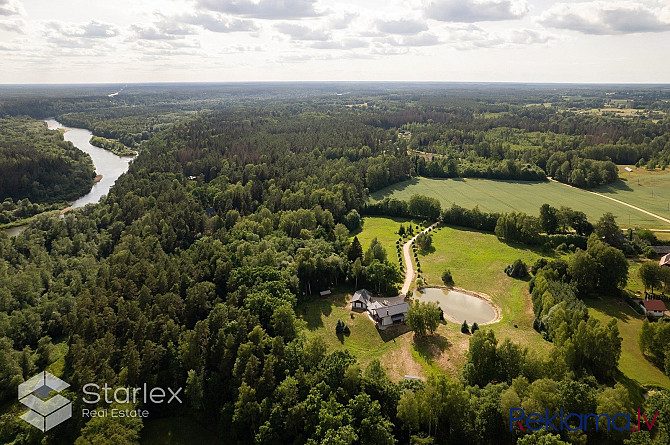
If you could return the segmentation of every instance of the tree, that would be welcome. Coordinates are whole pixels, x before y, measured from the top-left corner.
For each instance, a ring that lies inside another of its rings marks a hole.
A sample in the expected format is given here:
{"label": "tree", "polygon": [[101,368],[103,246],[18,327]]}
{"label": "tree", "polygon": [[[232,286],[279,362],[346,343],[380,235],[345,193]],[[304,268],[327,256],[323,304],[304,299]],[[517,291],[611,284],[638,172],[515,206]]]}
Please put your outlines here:
{"label": "tree", "polygon": [[424,232],[418,235],[416,239],[416,242],[419,248],[422,252],[425,252],[429,250],[432,244],[432,237],[433,236],[428,233]]}
{"label": "tree", "polygon": [[471,331],[469,331],[473,334],[480,329],[477,322],[474,322],[471,327]]}
{"label": "tree", "polygon": [[461,331],[462,333],[469,334],[470,332],[470,330],[468,324],[466,320],[464,320],[463,324],[462,322]]}
{"label": "tree", "polygon": [[505,270],[506,274],[511,277],[516,278],[525,278],[528,274],[528,270],[527,265],[520,259],[516,259],[512,265],[508,265]]}
{"label": "tree", "polygon": [[358,284],[358,280],[362,273],[363,269],[362,263],[361,262],[361,258],[356,258],[352,265],[351,270],[352,274],[355,279],[355,286],[356,290],[358,287],[357,282]]}
{"label": "tree", "polygon": [[415,194],[411,196],[409,200],[408,209],[410,216],[432,220],[436,220],[441,214],[441,203],[435,198]]}
{"label": "tree", "polygon": [[561,436],[557,434],[553,434],[542,431],[536,431],[531,434],[527,434],[522,437],[517,441],[517,445],[569,445],[569,443],[561,440]]}
{"label": "tree", "polygon": [[407,313],[407,324],[415,333],[419,337],[424,337],[429,333],[432,335],[437,328],[440,322],[440,310],[436,302],[432,302],[426,303],[418,301],[411,305]]}
{"label": "tree", "polygon": [[401,224],[398,231],[399,236],[402,237],[406,234],[405,229],[403,224]]}
{"label": "tree", "polygon": [[558,226],[558,218],[557,214],[558,212],[556,208],[552,207],[548,204],[543,204],[540,209],[540,223],[543,231],[548,234],[552,234],[556,233]]}
{"label": "tree", "polygon": [[350,262],[354,262],[358,258],[363,258],[363,252],[362,247],[359,240],[355,235],[349,247],[347,255]]}
{"label": "tree", "polygon": [[658,287],[661,283],[661,267],[655,262],[651,261],[647,261],[642,264],[638,270],[639,276],[643,283],[645,291],[645,293],[649,287],[651,295],[654,293],[654,288]]}
{"label": "tree", "polygon": [[603,240],[608,244],[616,248],[621,249],[623,248],[622,233],[613,214],[609,212],[603,215],[595,225],[595,233],[597,234],[598,238]]}
{"label": "tree", "polygon": [[445,286],[451,287],[454,286],[454,281],[450,270],[448,269],[442,273],[442,280]]}
{"label": "tree", "polygon": [[361,225],[361,219],[360,215],[356,209],[352,209],[344,218],[344,223],[347,228],[351,231],[355,231],[359,229]]}
{"label": "tree", "polygon": [[190,405],[193,409],[198,410],[202,409],[203,405],[203,388],[202,381],[201,377],[197,374],[195,370],[189,370],[188,375],[186,380],[186,384],[185,395],[186,395]]}

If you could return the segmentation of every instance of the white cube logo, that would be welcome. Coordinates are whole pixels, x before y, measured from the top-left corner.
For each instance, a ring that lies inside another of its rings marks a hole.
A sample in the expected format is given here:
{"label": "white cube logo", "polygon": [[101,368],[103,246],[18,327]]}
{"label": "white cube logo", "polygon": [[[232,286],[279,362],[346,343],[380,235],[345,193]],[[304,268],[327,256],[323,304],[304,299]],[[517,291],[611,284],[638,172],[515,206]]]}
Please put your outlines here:
{"label": "white cube logo", "polygon": [[45,370],[19,385],[18,390],[18,400],[30,409],[19,417],[44,432],[47,431],[68,419],[72,416],[72,404],[68,399],[58,394],[50,398],[50,392],[59,392],[69,387],[67,383],[46,371]]}

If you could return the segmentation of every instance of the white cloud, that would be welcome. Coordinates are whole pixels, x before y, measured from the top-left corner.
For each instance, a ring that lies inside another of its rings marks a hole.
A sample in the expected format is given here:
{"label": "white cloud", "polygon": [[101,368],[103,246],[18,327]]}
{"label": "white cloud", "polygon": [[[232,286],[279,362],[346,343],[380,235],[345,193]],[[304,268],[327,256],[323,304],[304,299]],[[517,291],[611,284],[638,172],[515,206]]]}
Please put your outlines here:
{"label": "white cloud", "polygon": [[0,30],[3,30],[11,32],[24,33],[24,22],[21,20],[6,20],[4,21],[0,21]]}
{"label": "white cloud", "polygon": [[329,21],[329,27],[332,29],[344,29],[348,28],[352,21],[359,17],[359,14],[345,11],[343,13],[332,16]]}
{"label": "white cloud", "polygon": [[21,8],[20,3],[14,0],[0,0],[0,16],[6,16],[17,15],[21,13]]}
{"label": "white cloud", "polygon": [[317,0],[261,0],[257,1],[247,0],[198,0],[198,5],[208,9],[214,11],[246,17],[274,20],[281,19],[297,19],[307,17],[315,17],[321,15],[314,7]]}
{"label": "white cloud", "polygon": [[313,29],[306,26],[288,23],[282,23],[275,26],[278,31],[291,37],[292,40],[321,41],[327,41],[330,37],[327,33],[322,30]]}
{"label": "white cloud", "polygon": [[223,16],[219,14],[203,13],[198,13],[191,15],[184,15],[175,17],[178,20],[193,25],[199,26],[206,30],[219,33],[242,32],[258,31],[258,26],[251,20],[245,20]]}
{"label": "white cloud", "polygon": [[59,22],[51,22],[47,23],[47,27],[51,30],[63,37],[78,38],[108,38],[117,36],[119,33],[119,29],[113,25],[93,20],[86,24],[70,24]]}
{"label": "white cloud", "polygon": [[377,21],[376,26],[379,31],[390,34],[411,35],[417,34],[423,31],[427,31],[428,27],[426,23],[418,20],[404,19],[398,20],[381,20]]}
{"label": "white cloud", "polygon": [[431,19],[448,22],[454,22],[471,23],[485,21],[493,21],[514,20],[523,17],[528,11],[527,3],[514,0],[436,0],[430,2],[426,10],[426,16]]}
{"label": "white cloud", "polygon": [[441,43],[440,39],[435,35],[429,32],[426,32],[416,35],[405,36],[398,38],[393,37],[386,39],[387,43],[393,46],[406,47],[417,47],[432,46],[437,45]]}
{"label": "white cloud", "polygon": [[596,1],[581,3],[565,3],[557,4],[541,15],[540,21],[544,26],[580,32],[585,34],[606,35],[658,32],[670,31],[670,24],[669,9],[650,6],[637,2],[623,1],[611,2]]}
{"label": "white cloud", "polygon": [[309,46],[316,49],[348,50],[349,49],[365,48],[369,46],[369,43],[365,40],[353,38],[345,39],[325,41],[317,41]]}

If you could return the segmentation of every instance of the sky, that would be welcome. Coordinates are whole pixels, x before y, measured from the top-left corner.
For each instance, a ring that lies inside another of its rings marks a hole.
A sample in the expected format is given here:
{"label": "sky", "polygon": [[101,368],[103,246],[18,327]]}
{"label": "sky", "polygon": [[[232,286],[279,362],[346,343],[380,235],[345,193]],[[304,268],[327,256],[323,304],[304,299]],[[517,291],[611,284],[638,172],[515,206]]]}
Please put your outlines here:
{"label": "sky", "polygon": [[0,0],[0,83],[92,83],[286,81],[420,81],[646,83],[670,83],[670,0],[554,1],[537,0],[163,0]]}

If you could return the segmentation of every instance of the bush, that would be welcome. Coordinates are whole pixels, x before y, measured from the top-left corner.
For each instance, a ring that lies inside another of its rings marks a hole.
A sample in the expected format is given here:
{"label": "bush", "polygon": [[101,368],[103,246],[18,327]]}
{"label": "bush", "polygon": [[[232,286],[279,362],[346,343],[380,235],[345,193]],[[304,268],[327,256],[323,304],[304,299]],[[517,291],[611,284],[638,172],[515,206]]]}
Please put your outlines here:
{"label": "bush", "polygon": [[518,259],[511,265],[508,265],[505,269],[505,273],[509,276],[515,278],[523,278],[528,276],[528,272],[526,264],[522,260]]}
{"label": "bush", "polygon": [[465,319],[461,327],[461,332],[465,334],[469,334],[470,332],[469,327],[466,320]]}
{"label": "bush", "polygon": [[350,330],[349,326],[343,323],[344,325],[343,331],[344,335],[349,336],[350,334]]}
{"label": "bush", "polygon": [[471,327],[471,333],[474,334],[479,328],[478,324],[475,322],[474,322]]}
{"label": "bush", "polygon": [[534,264],[531,268],[531,272],[534,276],[537,272],[548,264],[548,260],[544,258],[539,258]]}
{"label": "bush", "polygon": [[450,287],[454,285],[454,281],[450,270],[448,269],[442,273],[442,280],[445,286],[449,286]]}

